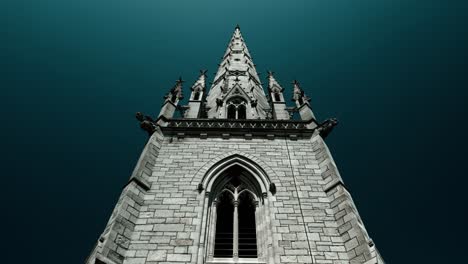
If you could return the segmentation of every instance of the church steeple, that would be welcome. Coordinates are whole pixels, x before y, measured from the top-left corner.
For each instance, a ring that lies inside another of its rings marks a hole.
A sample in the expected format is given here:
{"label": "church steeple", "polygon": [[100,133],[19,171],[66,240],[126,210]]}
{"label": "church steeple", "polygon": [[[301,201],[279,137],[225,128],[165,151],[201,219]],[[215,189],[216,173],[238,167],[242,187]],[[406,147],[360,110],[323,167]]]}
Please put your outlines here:
{"label": "church steeple", "polygon": [[266,119],[270,111],[270,107],[251,56],[240,31],[240,27],[236,26],[225,53],[220,64],[207,97],[207,111],[208,118],[226,118],[249,119]]}
{"label": "church steeple", "polygon": [[[250,54],[237,25],[206,99],[204,70],[192,87],[188,105],[181,105],[183,80],[179,78],[166,96],[161,112],[156,119],[138,112],[136,117],[140,125],[150,136],[133,172],[125,185],[113,213],[85,264],[223,263],[259,263],[268,264],[307,263],[361,263],[384,264],[358,213],[350,194],[324,141],[338,122],[333,118],[319,124],[314,117],[307,97],[297,81],[293,83],[295,107],[286,107],[282,87],[270,71],[268,77],[268,99],[264,92]],[[302,120],[291,119],[288,114],[298,111]],[[185,111],[183,117],[173,115],[176,110]],[[324,243],[315,243],[316,237]]]}

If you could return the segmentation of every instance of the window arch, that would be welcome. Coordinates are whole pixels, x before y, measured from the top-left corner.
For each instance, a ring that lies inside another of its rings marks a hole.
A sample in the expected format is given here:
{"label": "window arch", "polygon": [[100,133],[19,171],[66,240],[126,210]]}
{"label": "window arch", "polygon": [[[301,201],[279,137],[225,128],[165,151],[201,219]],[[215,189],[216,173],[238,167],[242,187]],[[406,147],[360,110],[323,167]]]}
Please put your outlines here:
{"label": "window arch", "polygon": [[206,175],[202,184],[207,187],[205,191],[206,197],[206,227],[205,231],[206,239],[206,246],[205,263],[243,262],[256,263],[263,263],[274,255],[271,251],[271,234],[269,206],[267,191],[269,184],[268,178],[257,165],[245,163],[244,158],[234,156],[218,163]]}
{"label": "window arch", "polygon": [[261,193],[261,189],[248,173],[241,166],[232,166],[223,173],[213,184],[212,203],[213,217],[216,221],[213,218],[214,230],[214,239],[213,258],[258,258],[256,211]]}
{"label": "window arch", "polygon": [[246,102],[243,98],[237,97],[234,98],[229,100],[226,105],[227,109],[227,118],[230,119],[246,119],[247,117],[247,110],[246,106],[247,104]]}

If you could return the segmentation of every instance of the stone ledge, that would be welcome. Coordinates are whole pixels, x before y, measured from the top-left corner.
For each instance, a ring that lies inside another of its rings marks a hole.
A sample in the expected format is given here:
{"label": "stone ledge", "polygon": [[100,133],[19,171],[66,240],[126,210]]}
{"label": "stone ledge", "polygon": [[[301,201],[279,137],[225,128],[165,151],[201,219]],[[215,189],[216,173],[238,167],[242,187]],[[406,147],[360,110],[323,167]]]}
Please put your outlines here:
{"label": "stone ledge", "polygon": [[342,186],[345,190],[347,190],[346,186],[344,184],[341,180],[337,179],[335,179],[326,184],[326,186],[324,188],[324,192],[327,193],[334,189],[338,186]]}
{"label": "stone ledge", "polygon": [[123,188],[124,188],[130,184],[130,183],[134,182],[139,186],[146,191],[150,190],[151,186],[148,182],[140,177],[133,177],[126,183],[128,184],[125,184]]}

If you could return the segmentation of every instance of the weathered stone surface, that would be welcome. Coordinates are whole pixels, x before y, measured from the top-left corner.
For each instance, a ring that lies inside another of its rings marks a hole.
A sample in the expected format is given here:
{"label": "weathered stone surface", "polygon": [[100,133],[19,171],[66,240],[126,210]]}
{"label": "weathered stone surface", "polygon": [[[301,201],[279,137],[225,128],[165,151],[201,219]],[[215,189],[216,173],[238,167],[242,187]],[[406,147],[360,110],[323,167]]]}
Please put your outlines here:
{"label": "weathered stone surface", "polygon": [[150,252],[148,256],[147,261],[156,261],[161,262],[166,260],[167,251],[165,250],[156,250],[151,252]]}

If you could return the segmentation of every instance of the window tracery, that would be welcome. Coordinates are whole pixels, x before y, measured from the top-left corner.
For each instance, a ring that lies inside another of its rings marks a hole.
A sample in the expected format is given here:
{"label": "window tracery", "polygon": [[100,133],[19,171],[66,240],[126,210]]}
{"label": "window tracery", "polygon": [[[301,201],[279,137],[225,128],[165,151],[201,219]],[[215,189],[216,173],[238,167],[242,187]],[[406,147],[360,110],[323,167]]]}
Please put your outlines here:
{"label": "window tracery", "polygon": [[247,113],[246,102],[243,98],[236,97],[236,98],[229,100],[226,105],[227,109],[227,118],[230,119],[246,119],[247,117]]}
{"label": "window tracery", "polygon": [[208,200],[209,208],[208,225],[208,229],[207,263],[225,263],[222,261],[228,261],[241,262],[245,259],[249,259],[251,263],[264,263],[266,250],[265,246],[266,222],[266,210],[264,200],[266,196],[256,179],[246,170],[240,166],[234,165],[219,175],[212,185]]}

